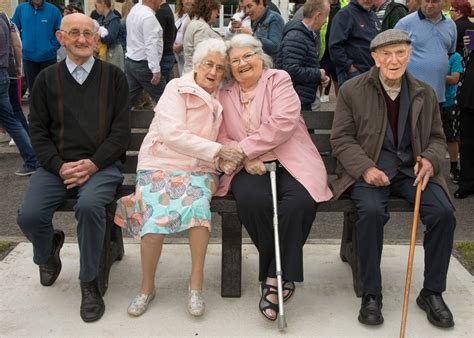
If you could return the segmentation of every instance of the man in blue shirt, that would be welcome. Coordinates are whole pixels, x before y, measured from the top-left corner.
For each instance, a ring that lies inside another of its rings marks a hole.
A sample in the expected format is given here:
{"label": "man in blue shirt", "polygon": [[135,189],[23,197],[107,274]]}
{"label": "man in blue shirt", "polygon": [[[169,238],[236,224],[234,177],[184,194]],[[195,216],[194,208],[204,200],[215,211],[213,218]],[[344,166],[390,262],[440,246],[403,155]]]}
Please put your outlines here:
{"label": "man in blue shirt", "polygon": [[23,48],[23,61],[24,69],[30,93],[31,93],[36,77],[40,71],[56,62],[57,50],[61,47],[55,36],[55,32],[60,29],[61,19],[61,13],[57,7],[42,0],[30,0],[19,5],[16,9],[12,20],[16,25],[21,33]]}
{"label": "man in blue shirt", "polygon": [[444,16],[442,12],[445,2],[444,0],[422,0],[420,9],[401,19],[397,24],[395,28],[403,30],[409,33],[412,44],[412,54],[407,69],[410,73],[418,79],[426,82],[433,87],[437,95],[439,104],[445,102],[445,94],[446,76],[448,73],[448,65],[449,55],[455,53],[457,35],[455,23],[450,19]]}

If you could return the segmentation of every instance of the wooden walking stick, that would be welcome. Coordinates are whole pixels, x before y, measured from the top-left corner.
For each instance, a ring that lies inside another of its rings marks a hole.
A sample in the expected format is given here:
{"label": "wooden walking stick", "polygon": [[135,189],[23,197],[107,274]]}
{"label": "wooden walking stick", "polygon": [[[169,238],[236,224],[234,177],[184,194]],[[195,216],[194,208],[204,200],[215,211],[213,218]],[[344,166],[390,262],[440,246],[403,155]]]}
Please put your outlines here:
{"label": "wooden walking stick", "polygon": [[[406,321],[407,315],[407,311],[409,296],[413,264],[414,254],[419,213],[421,198],[423,180],[421,179],[418,183],[416,189],[416,195],[415,199],[414,208],[412,228],[410,245],[407,268],[404,296],[404,301],[403,305],[400,332],[400,338],[404,338],[405,334]],[[418,171],[421,170],[422,163],[419,155],[416,160],[418,165]]]}

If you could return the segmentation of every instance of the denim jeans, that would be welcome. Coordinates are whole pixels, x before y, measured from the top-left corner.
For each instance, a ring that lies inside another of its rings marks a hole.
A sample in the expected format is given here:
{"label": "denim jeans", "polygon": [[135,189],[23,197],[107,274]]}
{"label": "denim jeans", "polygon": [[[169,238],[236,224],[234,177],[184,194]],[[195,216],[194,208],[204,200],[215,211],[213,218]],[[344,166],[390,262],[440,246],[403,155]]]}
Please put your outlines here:
{"label": "denim jeans", "polygon": [[10,79],[6,69],[0,69],[0,124],[9,134],[12,137],[18,148],[25,165],[29,168],[36,168],[37,162],[35,155],[32,148],[28,133],[20,122],[15,116],[10,103],[9,94]]}
{"label": "denim jeans", "polygon": [[174,64],[176,60],[174,54],[170,54],[166,55],[163,55],[160,63],[161,73],[161,74],[167,84],[171,79],[171,72]]}
{"label": "denim jeans", "polygon": [[44,61],[37,62],[23,59],[23,66],[27,82],[30,95],[31,95],[32,89],[37,76],[42,70],[56,63],[57,62],[56,57],[55,59]]}
{"label": "denim jeans", "polygon": [[21,104],[18,93],[18,81],[16,78],[12,78],[11,80],[10,78],[9,95],[10,103],[15,116],[21,123],[28,133],[29,131],[28,125],[26,119],[22,110]]}
{"label": "denim jeans", "polygon": [[346,81],[359,75],[363,73],[361,72],[357,70],[357,71],[348,74],[344,71],[338,73],[338,77],[337,81],[340,87]]}

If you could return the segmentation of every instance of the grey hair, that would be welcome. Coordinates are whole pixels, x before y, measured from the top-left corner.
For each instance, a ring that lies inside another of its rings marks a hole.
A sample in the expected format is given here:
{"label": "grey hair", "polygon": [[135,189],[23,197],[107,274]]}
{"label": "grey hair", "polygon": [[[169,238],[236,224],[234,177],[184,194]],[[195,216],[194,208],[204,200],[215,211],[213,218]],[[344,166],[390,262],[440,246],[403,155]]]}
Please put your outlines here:
{"label": "grey hair", "polygon": [[219,53],[225,60],[227,56],[226,50],[226,46],[223,40],[214,38],[204,40],[197,45],[194,52],[192,60],[194,66],[199,63],[211,52]]}
{"label": "grey hair", "polygon": [[237,34],[230,39],[226,43],[228,53],[232,48],[249,48],[256,52],[263,62],[263,68],[268,69],[273,67],[273,62],[271,57],[263,51],[262,44],[259,40],[252,36],[251,35],[242,33],[243,34]]}

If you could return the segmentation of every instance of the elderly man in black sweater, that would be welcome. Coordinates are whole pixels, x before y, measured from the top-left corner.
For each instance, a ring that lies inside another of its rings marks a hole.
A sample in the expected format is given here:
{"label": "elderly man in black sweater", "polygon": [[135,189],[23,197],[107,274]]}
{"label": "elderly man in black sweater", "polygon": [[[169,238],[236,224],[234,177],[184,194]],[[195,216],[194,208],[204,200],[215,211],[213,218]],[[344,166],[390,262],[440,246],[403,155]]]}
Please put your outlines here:
{"label": "elderly man in black sweater", "polygon": [[46,69],[39,74],[32,92],[30,106],[30,132],[33,149],[37,155],[40,166],[32,177],[17,219],[19,225],[25,235],[33,244],[34,262],[39,265],[40,283],[44,286],[50,286],[56,281],[61,270],[60,250],[63,244],[65,235],[62,231],[53,229],[52,220],[54,212],[63,201],[71,195],[78,197],[74,210],[77,221],[77,230],[80,253],[80,272],[79,276],[82,295],[80,314],[83,321],[90,322],[100,319],[104,312],[105,307],[98,285],[99,262],[105,233],[105,208],[114,198],[117,186],[122,182],[121,161],[128,145],[130,136],[128,88],[124,73],[117,67],[93,58],[93,52],[99,38],[91,18],[78,13],[65,16],[56,37],[67,50],[67,59]]}

